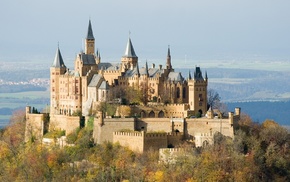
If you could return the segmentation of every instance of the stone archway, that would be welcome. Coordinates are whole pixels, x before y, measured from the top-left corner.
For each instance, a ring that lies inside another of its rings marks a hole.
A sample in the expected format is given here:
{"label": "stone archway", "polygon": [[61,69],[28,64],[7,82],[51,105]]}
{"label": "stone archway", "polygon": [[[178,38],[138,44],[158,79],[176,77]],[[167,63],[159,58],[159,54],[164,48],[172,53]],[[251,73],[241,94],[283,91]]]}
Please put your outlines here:
{"label": "stone archway", "polygon": [[145,118],[146,117],[146,113],[143,109],[140,113],[141,118]]}
{"label": "stone archway", "polygon": [[206,140],[204,140],[202,144],[203,147],[205,147],[209,145],[209,142]]}
{"label": "stone archway", "polygon": [[163,111],[161,110],[158,114],[158,118],[164,118],[164,114],[165,115]]}
{"label": "stone archway", "polygon": [[153,110],[149,112],[148,117],[151,118],[155,118],[155,114]]}

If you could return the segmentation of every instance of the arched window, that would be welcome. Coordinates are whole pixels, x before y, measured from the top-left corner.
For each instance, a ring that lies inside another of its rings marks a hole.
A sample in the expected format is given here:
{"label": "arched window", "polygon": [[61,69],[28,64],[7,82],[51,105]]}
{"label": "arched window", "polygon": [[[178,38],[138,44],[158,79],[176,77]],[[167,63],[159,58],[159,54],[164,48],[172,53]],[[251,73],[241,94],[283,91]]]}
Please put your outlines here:
{"label": "arched window", "polygon": [[205,147],[209,145],[209,143],[206,139],[204,142],[203,140],[203,147]]}
{"label": "arched window", "polygon": [[141,118],[145,118],[146,117],[146,113],[143,109],[140,114]]}
{"label": "arched window", "polygon": [[177,87],[177,93],[176,94],[177,98],[180,98],[180,89],[181,88]]}
{"label": "arched window", "polygon": [[164,116],[164,112],[162,111],[161,110],[158,114],[158,118],[163,118]]}
{"label": "arched window", "polygon": [[187,98],[186,97],[186,89],[187,88],[183,87],[183,99]]}
{"label": "arched window", "polygon": [[154,111],[151,111],[149,114],[149,118],[155,118],[155,114]]}

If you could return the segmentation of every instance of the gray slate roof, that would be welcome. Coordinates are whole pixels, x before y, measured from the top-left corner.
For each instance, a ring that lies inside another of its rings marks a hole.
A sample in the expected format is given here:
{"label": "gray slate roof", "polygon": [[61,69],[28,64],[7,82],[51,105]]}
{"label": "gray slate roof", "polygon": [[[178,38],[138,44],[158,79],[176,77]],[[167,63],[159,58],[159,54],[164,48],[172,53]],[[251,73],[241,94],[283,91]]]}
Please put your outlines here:
{"label": "gray slate roof", "polygon": [[126,48],[125,53],[123,57],[128,57],[132,58],[133,57],[137,57],[137,55],[136,55],[131,41],[130,37],[129,37]]}
{"label": "gray slate roof", "polygon": [[63,59],[59,48],[57,48],[57,49],[54,61],[52,65],[52,67],[61,68],[62,67],[66,67],[63,61]]}
{"label": "gray slate roof", "polygon": [[94,39],[92,28],[90,19],[89,21],[88,30],[86,39]]}
{"label": "gray slate roof", "polygon": [[99,85],[100,85],[102,80],[103,80],[101,75],[97,74],[94,74],[94,75],[89,84],[88,87],[99,87]]}
{"label": "gray slate roof", "polygon": [[114,63],[116,64],[112,63],[99,63],[98,66],[99,69],[104,70],[113,70],[111,71],[115,70],[119,70],[121,67],[121,63]]}
{"label": "gray slate roof", "polygon": [[100,85],[99,89],[103,89],[108,90],[109,88],[109,86],[107,82],[105,81],[104,80],[101,84],[101,87]]}
{"label": "gray slate roof", "polygon": [[202,74],[200,67],[196,67],[194,74],[194,80],[204,80]]}
{"label": "gray slate roof", "polygon": [[[127,70],[124,75],[126,77],[131,77],[137,74],[143,75],[147,75],[147,69],[143,67],[139,69],[139,74],[138,71],[138,66],[137,66],[132,70]],[[160,76],[163,72],[163,69],[161,70],[157,68],[149,68],[148,71],[148,76],[151,77],[156,77],[159,72]]]}
{"label": "gray slate roof", "polygon": [[168,80],[171,81],[179,81],[177,82],[182,81],[184,80],[184,79],[181,74],[180,72],[170,72],[168,76]]}
{"label": "gray slate roof", "polygon": [[96,63],[94,55],[88,54],[83,54],[85,53],[81,54],[80,53],[80,57],[83,62],[84,65],[89,64],[96,64]]}

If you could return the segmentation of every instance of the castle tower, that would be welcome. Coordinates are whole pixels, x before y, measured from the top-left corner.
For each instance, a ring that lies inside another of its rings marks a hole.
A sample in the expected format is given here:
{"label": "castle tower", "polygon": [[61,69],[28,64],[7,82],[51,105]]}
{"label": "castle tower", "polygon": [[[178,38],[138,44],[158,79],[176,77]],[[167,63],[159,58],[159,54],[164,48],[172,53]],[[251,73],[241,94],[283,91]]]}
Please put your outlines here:
{"label": "castle tower", "polygon": [[85,40],[85,54],[94,54],[95,48],[95,37],[94,39],[91,23],[90,19],[89,21],[88,30],[86,39]]}
{"label": "castle tower", "polygon": [[58,46],[56,53],[54,61],[51,67],[50,68],[50,99],[51,97],[50,112],[52,114],[58,114],[57,111],[59,108],[59,83],[60,75],[63,75],[66,71],[67,68],[66,67],[63,61],[63,59],[59,48]]}
{"label": "castle tower", "polygon": [[125,53],[121,60],[123,65],[123,67],[129,68],[133,68],[132,69],[136,67],[138,60],[138,58],[136,54],[135,53],[130,37],[129,37],[126,48]]}
{"label": "castle tower", "polygon": [[208,85],[207,73],[205,76],[206,78],[204,79],[201,72],[200,67],[196,67],[194,72],[194,76],[193,79],[188,80],[189,94],[189,100],[190,110],[194,110],[195,114],[199,113],[198,112],[203,115],[205,115],[207,111],[207,83]]}

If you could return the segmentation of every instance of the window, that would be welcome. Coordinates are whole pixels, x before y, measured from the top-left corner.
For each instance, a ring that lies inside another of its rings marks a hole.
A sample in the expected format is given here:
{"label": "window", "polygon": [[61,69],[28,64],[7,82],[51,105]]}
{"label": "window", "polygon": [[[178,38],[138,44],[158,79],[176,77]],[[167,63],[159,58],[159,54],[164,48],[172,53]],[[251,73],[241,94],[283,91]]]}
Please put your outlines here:
{"label": "window", "polygon": [[180,88],[178,86],[177,91],[177,98],[180,98]]}
{"label": "window", "polygon": [[187,98],[186,97],[186,89],[187,88],[183,87],[183,99]]}

